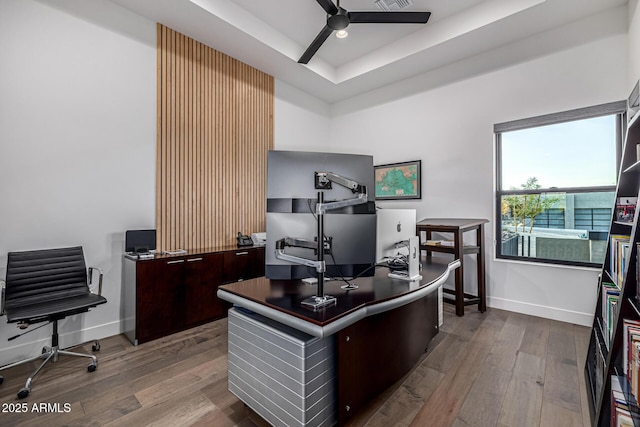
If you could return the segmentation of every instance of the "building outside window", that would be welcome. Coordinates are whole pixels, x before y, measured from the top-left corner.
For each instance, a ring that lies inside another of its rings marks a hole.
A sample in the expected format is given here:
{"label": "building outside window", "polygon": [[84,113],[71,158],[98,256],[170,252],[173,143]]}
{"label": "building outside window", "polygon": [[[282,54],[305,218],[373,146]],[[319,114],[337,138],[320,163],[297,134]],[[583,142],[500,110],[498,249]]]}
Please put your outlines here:
{"label": "building outside window", "polygon": [[496,225],[497,258],[572,265],[601,266],[605,256],[607,238],[613,210],[616,186],[619,169],[626,103],[622,101],[575,110],[498,124],[494,126],[496,145]]}

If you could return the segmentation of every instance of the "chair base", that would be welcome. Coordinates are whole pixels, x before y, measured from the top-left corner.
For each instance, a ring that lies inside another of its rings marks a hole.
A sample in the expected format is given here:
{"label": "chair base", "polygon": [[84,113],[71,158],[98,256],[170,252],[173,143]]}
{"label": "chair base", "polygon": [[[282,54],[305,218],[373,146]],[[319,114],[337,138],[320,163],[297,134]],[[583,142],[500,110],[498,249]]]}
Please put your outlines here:
{"label": "chair base", "polygon": [[[57,320],[53,320],[53,327],[54,331],[52,337],[52,341],[53,345],[50,347],[43,347],[41,355],[36,356],[19,361],[2,367],[0,370],[8,369],[22,364],[31,362],[40,359],[44,359],[40,366],[27,378],[25,386],[16,394],[19,399],[25,399],[30,393],[33,380],[43,367],[50,361],[54,363],[58,361],[60,355],[89,358],[93,359],[87,368],[88,372],[93,372],[97,369],[98,363],[97,357],[93,355],[74,352],[59,349],[58,343]],[[98,351],[100,348],[100,344],[96,340],[92,347],[94,351]],[[4,378],[0,375],[0,384],[3,383]]]}

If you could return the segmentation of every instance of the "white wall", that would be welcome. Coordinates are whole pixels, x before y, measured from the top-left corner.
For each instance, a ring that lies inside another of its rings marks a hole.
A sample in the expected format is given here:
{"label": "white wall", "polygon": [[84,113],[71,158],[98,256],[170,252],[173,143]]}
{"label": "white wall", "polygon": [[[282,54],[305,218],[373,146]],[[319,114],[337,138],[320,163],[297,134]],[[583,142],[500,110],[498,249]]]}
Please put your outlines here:
{"label": "white wall", "polygon": [[330,142],[329,136],[330,128],[329,105],[322,101],[276,79],[275,83],[274,130],[274,150],[327,151],[327,147]]}
{"label": "white wall", "polygon": [[[7,252],[12,251],[83,245],[88,266],[102,267],[105,275],[103,293],[109,301],[90,313],[69,318],[60,323],[61,345],[66,346],[87,340],[120,333],[121,262],[125,229],[155,227],[155,99],[156,83],[155,24],[108,2],[57,1],[3,0],[0,4],[0,51],[3,55],[0,70],[0,234],[0,278],[5,277]],[[51,328],[44,328],[7,344],[7,337],[19,333],[14,324],[8,325],[3,318],[0,324],[0,365],[39,352],[42,345],[49,345]],[[83,329],[83,334],[68,332]]]}
{"label": "white wall", "polygon": [[[494,153],[493,124],[624,99],[627,93],[627,75],[626,6],[599,19],[601,33],[606,25],[609,35],[591,41],[586,35],[593,18],[485,54],[485,58],[498,58],[511,52],[551,43],[563,46],[563,39],[590,41],[475,77],[465,79],[450,85],[427,89],[429,76],[419,76],[373,93],[361,96],[332,106],[331,139],[334,150],[374,154],[376,164],[422,159],[422,200],[415,202],[379,202],[380,206],[416,208],[419,219],[427,217],[461,217],[490,219],[486,232],[488,286],[488,302],[490,306],[583,324],[590,326],[596,297],[597,271],[592,269],[563,268],[495,260],[493,247],[494,221]],[[475,257],[468,256],[470,267],[465,274],[471,284],[470,290],[475,290]],[[403,94],[415,93],[400,99],[392,100],[392,93]],[[468,63],[477,63],[484,58],[469,58]],[[464,62],[454,67],[466,66]]]}
{"label": "white wall", "polygon": [[628,5],[628,53],[629,61],[628,84],[628,92],[630,93],[634,86],[640,78],[640,8],[638,0],[629,0]]}

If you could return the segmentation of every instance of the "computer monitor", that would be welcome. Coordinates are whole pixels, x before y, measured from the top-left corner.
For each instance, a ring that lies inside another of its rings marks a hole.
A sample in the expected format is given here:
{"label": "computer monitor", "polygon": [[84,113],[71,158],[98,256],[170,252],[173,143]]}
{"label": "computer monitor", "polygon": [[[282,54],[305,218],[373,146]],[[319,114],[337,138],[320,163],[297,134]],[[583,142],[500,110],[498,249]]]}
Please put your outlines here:
{"label": "computer monitor", "polygon": [[376,234],[377,238],[376,245],[376,262],[380,262],[399,255],[408,255],[408,242],[410,237],[416,236],[416,209],[377,209],[377,229]]}
{"label": "computer monitor", "polygon": [[[355,181],[367,187],[368,203],[327,211],[324,217],[324,234],[331,242],[331,253],[324,256],[327,277],[353,277],[362,273],[371,275],[375,272],[370,268],[375,262],[376,220],[373,157],[365,155],[272,150],[268,154],[266,234],[265,277],[272,279],[302,279],[318,276],[314,268],[276,258],[276,242],[288,237],[314,242],[317,235],[317,217],[315,210],[319,190],[315,189],[314,172],[332,172]],[[323,190],[325,202],[349,199],[356,197],[352,191],[334,183],[331,189]],[[286,254],[313,260],[317,260],[317,254],[311,249],[296,247],[286,247]]]}
{"label": "computer monitor", "polygon": [[149,229],[147,230],[127,230],[125,236],[125,252],[147,252],[156,249],[156,229]]}

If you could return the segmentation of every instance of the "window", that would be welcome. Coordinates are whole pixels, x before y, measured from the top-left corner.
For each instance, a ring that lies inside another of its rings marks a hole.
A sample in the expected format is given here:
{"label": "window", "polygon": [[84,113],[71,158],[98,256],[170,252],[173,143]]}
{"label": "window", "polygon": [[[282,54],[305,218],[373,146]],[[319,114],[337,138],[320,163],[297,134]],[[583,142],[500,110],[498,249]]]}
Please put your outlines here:
{"label": "window", "polygon": [[550,208],[545,210],[538,214],[534,218],[536,228],[552,228],[561,229],[565,228],[565,213],[564,209]]}
{"label": "window", "polygon": [[575,227],[581,229],[592,231],[608,232],[612,215],[612,208],[575,208]]}
{"label": "window", "polygon": [[497,159],[496,254],[500,258],[573,265],[600,266],[604,260],[607,239],[614,202],[626,105],[625,101],[494,125]]}

